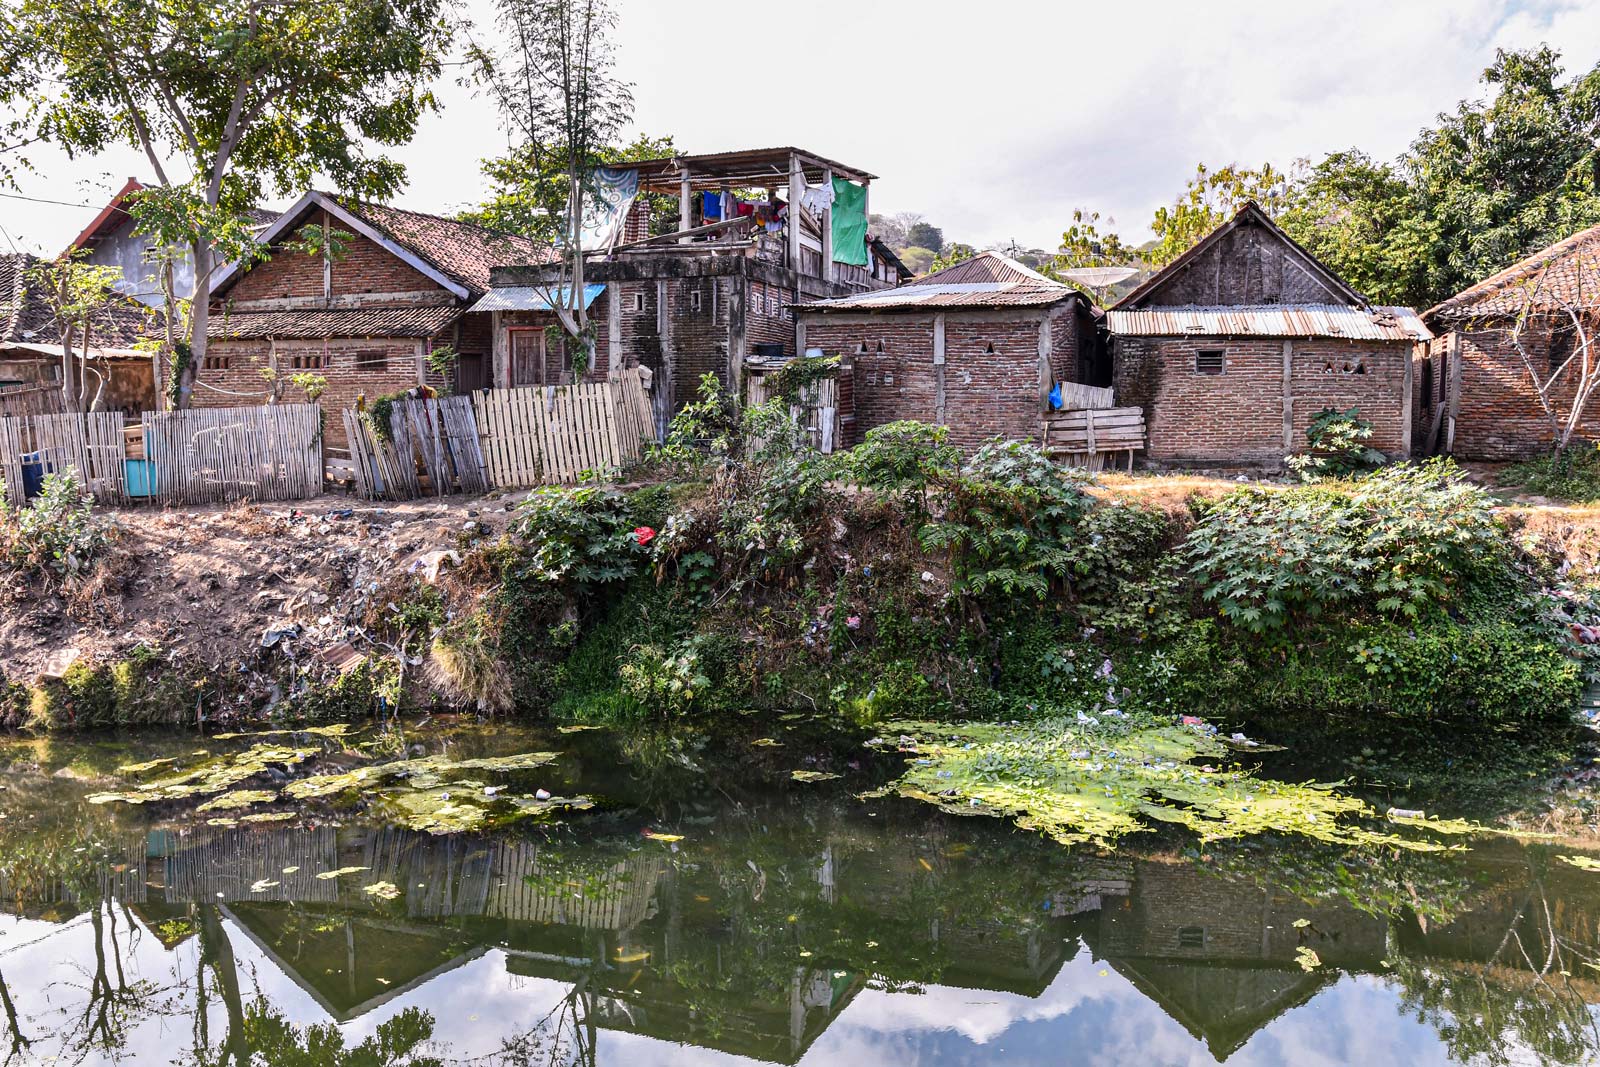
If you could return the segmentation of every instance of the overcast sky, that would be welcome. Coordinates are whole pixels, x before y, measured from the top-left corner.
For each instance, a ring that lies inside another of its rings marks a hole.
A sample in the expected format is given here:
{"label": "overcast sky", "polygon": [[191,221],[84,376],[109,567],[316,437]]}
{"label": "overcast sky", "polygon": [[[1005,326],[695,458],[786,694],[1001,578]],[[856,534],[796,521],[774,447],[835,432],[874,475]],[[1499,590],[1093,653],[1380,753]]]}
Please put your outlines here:
{"label": "overcast sky", "polygon": [[[1563,52],[1570,74],[1600,61],[1600,3],[1595,0],[1345,0],[1272,4],[1217,0],[1205,3],[895,0],[813,0],[805,5],[693,5],[663,0],[620,0],[619,74],[634,85],[636,126],[694,153],[793,144],[878,174],[870,192],[873,211],[922,213],[952,240],[1054,247],[1075,206],[1110,214],[1126,238],[1144,240],[1153,208],[1175,196],[1198,162],[1285,165],[1353,145],[1391,159],[1440,111],[1483,92],[1476,79],[1498,48],[1552,43]],[[445,211],[474,202],[485,190],[475,162],[506,144],[488,102],[451,83],[440,88],[444,112],[425,121],[413,143],[397,153],[410,170],[410,186],[396,202],[419,210]],[[74,161],[47,151],[35,157],[40,173],[21,178],[21,194],[97,207],[128,176],[145,174],[133,151]],[[0,199],[0,246],[59,252],[93,215],[92,207]],[[475,18],[487,19],[491,0],[468,0]]]}

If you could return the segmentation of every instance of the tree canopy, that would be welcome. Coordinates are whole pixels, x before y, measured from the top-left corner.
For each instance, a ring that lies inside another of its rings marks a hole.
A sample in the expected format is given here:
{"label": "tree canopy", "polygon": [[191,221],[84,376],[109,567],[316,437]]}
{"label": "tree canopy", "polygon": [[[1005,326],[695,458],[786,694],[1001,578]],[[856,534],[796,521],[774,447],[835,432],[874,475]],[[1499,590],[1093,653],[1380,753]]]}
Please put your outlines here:
{"label": "tree canopy", "polygon": [[14,0],[0,9],[0,108],[7,110],[7,141],[51,141],[75,157],[126,144],[144,153],[156,185],[134,198],[131,211],[159,247],[188,246],[197,278],[192,309],[168,295],[172,400],[184,407],[205,347],[210,270],[220,260],[243,258],[256,252],[245,213],[268,189],[278,194],[299,193],[320,174],[347,192],[371,199],[388,199],[405,183],[403,166],[375,149],[409,142],[420,116],[435,105],[430,87],[453,32],[446,14],[451,0],[329,0],[315,4],[280,0]]}

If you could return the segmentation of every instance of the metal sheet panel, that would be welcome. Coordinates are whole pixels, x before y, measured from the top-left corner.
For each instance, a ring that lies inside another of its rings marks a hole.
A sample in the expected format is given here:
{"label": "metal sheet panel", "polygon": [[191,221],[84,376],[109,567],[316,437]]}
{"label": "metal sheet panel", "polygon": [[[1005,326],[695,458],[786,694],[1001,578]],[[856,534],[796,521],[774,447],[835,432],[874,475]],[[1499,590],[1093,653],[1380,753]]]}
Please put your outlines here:
{"label": "metal sheet panel", "polygon": [[1111,334],[1121,336],[1226,336],[1327,337],[1361,340],[1429,340],[1432,336],[1415,311],[1404,307],[1373,307],[1369,309],[1343,305],[1270,305],[1262,306],[1189,306],[1107,311],[1107,323]]}

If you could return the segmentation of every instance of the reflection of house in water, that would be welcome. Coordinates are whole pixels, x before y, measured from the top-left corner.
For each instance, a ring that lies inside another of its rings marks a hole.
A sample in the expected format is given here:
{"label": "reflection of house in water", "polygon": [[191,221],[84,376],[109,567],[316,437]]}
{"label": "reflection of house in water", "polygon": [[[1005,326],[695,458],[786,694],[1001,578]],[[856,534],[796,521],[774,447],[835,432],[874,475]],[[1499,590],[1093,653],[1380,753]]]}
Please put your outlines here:
{"label": "reflection of house in water", "polygon": [[[1337,969],[1377,969],[1385,953],[1388,922],[1340,901],[1308,903],[1280,890],[1249,881],[1206,872],[1187,861],[1146,860],[1133,864],[1126,890],[1120,895],[1100,887],[1096,920],[1084,931],[1090,947],[1222,1060],[1244,1045],[1253,1034],[1289,1009],[1304,1003],[1337,978]],[[1326,967],[1305,971],[1295,958],[1302,945],[1315,951]]]}

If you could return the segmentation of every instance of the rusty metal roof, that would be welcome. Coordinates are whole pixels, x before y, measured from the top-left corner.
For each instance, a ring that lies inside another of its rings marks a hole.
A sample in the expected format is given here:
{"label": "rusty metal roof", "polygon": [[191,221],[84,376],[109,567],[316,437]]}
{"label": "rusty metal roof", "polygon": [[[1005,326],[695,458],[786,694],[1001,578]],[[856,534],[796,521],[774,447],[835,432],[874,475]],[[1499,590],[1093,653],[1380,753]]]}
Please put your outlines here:
{"label": "rusty metal roof", "polygon": [[1017,261],[993,251],[984,251],[975,256],[896,288],[866,292],[844,297],[794,305],[804,311],[865,311],[907,308],[989,308],[1045,306],[1080,295],[1078,290],[1054,281]]}
{"label": "rusty metal roof", "polygon": [[1312,305],[1213,306],[1179,306],[1107,311],[1107,324],[1111,334],[1119,336],[1225,336],[1326,337],[1359,340],[1390,340],[1425,341],[1433,337],[1414,309],[1403,307],[1364,307],[1345,305],[1318,304]]}

